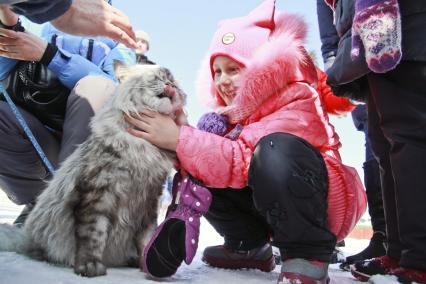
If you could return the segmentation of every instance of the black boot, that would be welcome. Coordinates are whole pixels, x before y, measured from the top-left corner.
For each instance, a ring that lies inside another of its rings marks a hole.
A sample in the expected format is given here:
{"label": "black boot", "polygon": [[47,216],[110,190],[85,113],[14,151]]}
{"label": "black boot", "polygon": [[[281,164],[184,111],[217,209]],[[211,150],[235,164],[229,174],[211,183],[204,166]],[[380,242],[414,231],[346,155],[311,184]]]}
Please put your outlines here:
{"label": "black boot", "polygon": [[32,203],[28,203],[21,212],[20,214],[15,220],[13,224],[15,226],[20,228],[23,227],[26,220],[28,216],[34,207],[35,206],[35,202],[30,202]]}
{"label": "black boot", "polygon": [[177,270],[185,258],[185,225],[183,221],[176,219],[170,219],[164,226],[161,232],[152,244],[146,255],[145,263],[150,275],[161,278],[170,276],[176,273]]}
{"label": "black boot", "polygon": [[346,260],[345,259],[343,252],[340,248],[340,247],[336,245],[332,255],[332,257],[330,261],[331,264],[340,263],[342,263]]}
{"label": "black boot", "polygon": [[333,264],[337,263],[341,263],[345,261],[345,258],[343,252],[340,248],[343,247],[345,247],[345,241],[343,240],[339,242],[338,241],[334,249],[332,257],[330,263]]}
{"label": "black boot", "polygon": [[386,238],[383,232],[375,232],[372,237],[368,246],[364,250],[357,254],[347,257],[345,261],[339,267],[344,270],[349,271],[350,265],[356,262],[382,256],[386,254]]}
{"label": "black boot", "polygon": [[227,247],[226,245],[212,246],[206,248],[203,253],[202,261],[214,267],[233,269],[249,268],[256,269],[260,269],[261,271],[270,272],[275,268],[275,259],[271,245],[268,243],[249,250],[237,250]]}

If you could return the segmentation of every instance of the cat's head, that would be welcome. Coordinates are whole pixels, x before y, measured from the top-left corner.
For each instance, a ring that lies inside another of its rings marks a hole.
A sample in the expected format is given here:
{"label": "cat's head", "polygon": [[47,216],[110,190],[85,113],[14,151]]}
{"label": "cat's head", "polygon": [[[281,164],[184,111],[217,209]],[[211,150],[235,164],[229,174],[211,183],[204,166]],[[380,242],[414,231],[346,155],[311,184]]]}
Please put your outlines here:
{"label": "cat's head", "polygon": [[166,68],[155,65],[144,65],[138,64],[129,66],[117,61],[114,64],[115,74],[120,83],[118,94],[121,98],[116,100],[121,110],[128,113],[133,112],[139,112],[145,109],[148,109],[162,113],[172,115],[177,111],[183,108],[186,100],[186,94],[181,90],[170,71]]}

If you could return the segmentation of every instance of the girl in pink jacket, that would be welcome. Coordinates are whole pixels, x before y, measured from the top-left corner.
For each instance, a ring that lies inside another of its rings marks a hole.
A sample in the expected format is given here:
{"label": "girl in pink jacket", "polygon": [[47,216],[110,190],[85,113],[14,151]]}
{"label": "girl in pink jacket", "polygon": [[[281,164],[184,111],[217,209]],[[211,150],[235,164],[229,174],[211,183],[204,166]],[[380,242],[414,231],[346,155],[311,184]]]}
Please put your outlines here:
{"label": "girl in pink jacket", "polygon": [[148,140],[159,147],[175,151],[182,168],[209,189],[212,195],[212,202],[205,217],[225,239],[224,245],[207,247],[203,254],[203,261],[213,266],[228,268],[257,268],[270,272],[275,266],[270,242],[279,248],[283,262],[279,282],[285,278],[300,283],[325,283],[329,281],[328,266],[337,240],[341,240],[349,233],[365,210],[366,201],[363,187],[355,170],[342,164],[338,150],[341,145],[338,137],[329,121],[316,88],[318,81],[316,70],[303,45],[307,27],[299,17],[275,11],[275,0],[266,0],[247,16],[222,21],[213,37],[200,77],[200,93],[207,97],[209,105],[228,119],[232,139],[203,131],[186,125],[180,127],[170,118],[148,111],[142,113],[140,118],[128,116],[127,121],[134,127],[128,131],[134,135]]}

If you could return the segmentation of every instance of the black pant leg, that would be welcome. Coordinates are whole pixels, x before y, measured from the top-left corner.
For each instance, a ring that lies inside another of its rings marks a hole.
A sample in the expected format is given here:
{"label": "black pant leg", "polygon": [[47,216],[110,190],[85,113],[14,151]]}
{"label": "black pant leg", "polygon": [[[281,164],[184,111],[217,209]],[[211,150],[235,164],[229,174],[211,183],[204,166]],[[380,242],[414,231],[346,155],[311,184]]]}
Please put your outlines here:
{"label": "black pant leg", "polygon": [[261,139],[255,149],[249,171],[249,185],[253,190],[254,203],[257,209],[266,219],[273,231],[275,245],[280,248],[283,258],[303,258],[329,262],[331,258],[336,242],[336,236],[328,229],[327,213],[328,174],[325,163],[320,153],[306,141],[293,135],[284,133],[273,133]]}
{"label": "black pant leg", "polygon": [[[46,168],[12,111],[10,107],[6,102],[0,101],[0,187],[15,204],[27,204],[34,201],[39,194],[44,190],[47,185],[47,181],[51,178],[51,174]],[[35,116],[19,107],[19,110],[50,162],[56,167],[58,163],[58,154],[60,149],[60,143],[55,137]]]}
{"label": "black pant leg", "polygon": [[384,135],[381,125],[380,117],[377,111],[375,99],[373,95],[376,91],[376,87],[373,83],[370,75],[369,79],[372,95],[367,98],[369,131],[368,133],[371,145],[374,153],[377,158],[379,164],[382,193],[385,218],[387,241],[388,242],[387,255],[399,260],[400,258],[402,247],[399,236],[398,219],[397,214],[395,192],[395,188],[389,154],[390,150],[390,144]]}
{"label": "black pant leg", "polygon": [[243,250],[248,250],[262,245],[269,241],[270,228],[265,220],[254,207],[252,196],[252,191],[249,187],[242,189],[210,189],[212,196],[212,203],[208,211],[204,216],[220,235],[224,237],[226,246],[234,249]]}
{"label": "black pant leg", "polygon": [[[388,163],[387,167],[388,175],[382,171],[382,177],[385,206],[386,221],[388,228],[388,232],[399,231],[399,237],[402,252],[400,263],[403,267],[426,270],[426,222],[422,216],[426,216],[426,179],[425,175],[426,161],[426,62],[415,62],[403,61],[392,71],[385,74],[371,74],[369,78],[376,115],[379,126],[388,145],[383,155],[388,154],[382,159]],[[372,138],[378,135],[374,132],[370,131]],[[392,239],[388,245],[392,247]],[[379,161],[381,168],[383,161]]]}

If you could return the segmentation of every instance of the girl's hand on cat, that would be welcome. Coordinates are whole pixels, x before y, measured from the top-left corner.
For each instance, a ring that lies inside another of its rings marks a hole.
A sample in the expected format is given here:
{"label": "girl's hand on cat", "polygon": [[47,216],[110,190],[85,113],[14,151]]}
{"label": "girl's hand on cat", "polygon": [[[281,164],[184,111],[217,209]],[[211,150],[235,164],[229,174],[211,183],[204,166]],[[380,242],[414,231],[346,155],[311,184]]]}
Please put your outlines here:
{"label": "girl's hand on cat", "polygon": [[183,109],[179,109],[176,113],[175,123],[179,126],[186,125],[188,125],[187,115],[186,111],[182,108]]}
{"label": "girl's hand on cat", "polygon": [[147,110],[146,110],[138,114],[133,114],[130,116],[124,113],[124,118],[129,125],[128,132],[135,137],[143,138],[159,148],[176,151],[180,132],[180,128],[170,116]]}

